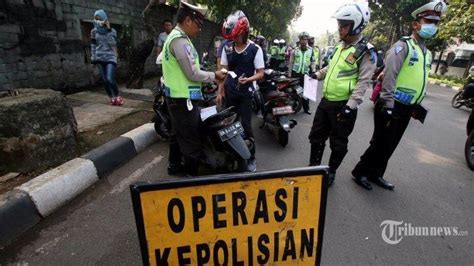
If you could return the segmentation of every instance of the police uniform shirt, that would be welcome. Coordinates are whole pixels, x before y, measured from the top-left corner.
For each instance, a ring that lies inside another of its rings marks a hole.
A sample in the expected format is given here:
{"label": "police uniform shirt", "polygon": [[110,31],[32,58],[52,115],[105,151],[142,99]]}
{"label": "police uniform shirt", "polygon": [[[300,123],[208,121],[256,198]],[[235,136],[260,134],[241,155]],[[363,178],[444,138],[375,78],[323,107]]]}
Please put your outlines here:
{"label": "police uniform shirt", "polygon": [[[215,73],[213,72],[202,71],[201,69],[194,64],[194,58],[199,55],[193,52],[192,46],[186,37],[179,37],[171,42],[170,47],[171,52],[176,58],[181,68],[188,79],[194,81],[211,82],[215,81]],[[174,28],[185,35],[187,34],[178,26]]]}
{"label": "police uniform shirt", "polygon": [[[385,103],[385,107],[390,108],[394,108],[394,94],[396,87],[396,80],[408,52],[408,44],[402,40],[398,40],[389,50],[387,54],[385,62],[384,77],[382,85],[382,89],[380,93],[380,97]],[[414,39],[420,46],[424,53],[426,53],[427,49],[425,44],[423,40],[417,41]]]}
{"label": "police uniform shirt", "polygon": [[[372,56],[368,50],[360,61],[359,68],[358,81],[354,90],[353,90],[349,100],[346,105],[353,109],[357,108],[363,101],[365,92],[368,88],[371,88],[371,79],[375,71],[376,67],[376,54],[375,58],[371,58]],[[324,79],[328,70],[329,65],[319,71],[321,79]],[[356,41],[350,44],[343,43],[344,48],[357,44],[364,36],[360,36]]]}

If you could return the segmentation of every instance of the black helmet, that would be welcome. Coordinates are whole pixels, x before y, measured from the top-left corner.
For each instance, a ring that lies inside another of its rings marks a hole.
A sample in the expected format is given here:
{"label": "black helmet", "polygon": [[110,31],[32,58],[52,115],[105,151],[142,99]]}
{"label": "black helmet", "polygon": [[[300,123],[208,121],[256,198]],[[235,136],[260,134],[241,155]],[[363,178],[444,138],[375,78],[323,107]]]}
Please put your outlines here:
{"label": "black helmet", "polygon": [[263,46],[266,40],[264,36],[260,35],[257,35],[256,38],[255,43],[259,45],[259,46]]}

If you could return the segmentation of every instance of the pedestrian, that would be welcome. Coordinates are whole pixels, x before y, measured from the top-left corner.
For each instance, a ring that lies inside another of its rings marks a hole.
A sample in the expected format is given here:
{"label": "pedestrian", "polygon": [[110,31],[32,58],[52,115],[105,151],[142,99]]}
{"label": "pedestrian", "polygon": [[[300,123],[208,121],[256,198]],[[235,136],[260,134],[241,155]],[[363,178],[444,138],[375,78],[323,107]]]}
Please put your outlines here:
{"label": "pedestrian", "polygon": [[155,44],[156,52],[157,58],[161,52],[163,48],[164,43],[165,43],[168,36],[171,32],[173,29],[173,24],[171,20],[169,19],[165,19],[162,24],[163,28],[164,31],[162,32],[157,36],[155,36]]}
{"label": "pedestrian", "polygon": [[206,10],[182,1],[181,1],[177,16],[177,26],[172,30],[163,46],[163,51],[165,55],[162,62],[163,68],[164,85],[167,105],[170,115],[172,127],[172,133],[170,137],[169,150],[169,159],[168,174],[173,175],[179,174],[183,170],[182,163],[182,159],[184,159],[184,169],[188,175],[194,176],[198,174],[199,165],[205,157],[202,151],[200,131],[200,112],[198,107],[198,103],[202,98],[201,87],[203,82],[212,82],[218,79],[223,80],[225,75],[222,71],[208,72],[200,70],[199,56],[190,38],[195,38],[201,31]]}
{"label": "pedestrian", "polygon": [[[299,78],[300,84],[304,85],[304,76],[315,72],[315,63],[313,55],[313,51],[308,45],[309,34],[305,32],[299,33],[299,46],[291,53],[288,66],[288,77]],[[303,97],[303,105],[304,113],[311,115],[309,108],[309,99]]]}
{"label": "pedestrian", "polygon": [[110,104],[120,106],[124,103],[123,99],[119,94],[119,92],[115,77],[116,76],[117,60],[118,55],[117,52],[117,34],[115,29],[111,28],[106,12],[103,9],[95,11],[94,16],[94,27],[91,31],[91,62],[98,66],[102,78],[105,84],[105,89],[110,99]]}
{"label": "pedestrian", "polygon": [[365,92],[370,85],[371,78],[375,69],[376,53],[372,47],[361,34],[362,30],[367,26],[370,18],[368,3],[350,3],[342,6],[337,10],[333,17],[337,19],[339,36],[342,42],[337,45],[334,53],[327,66],[315,73],[314,77],[318,79],[324,79],[323,90],[323,96],[317,109],[309,137],[311,145],[310,166],[320,165],[325,147],[325,142],[329,137],[331,150],[329,161],[329,186],[335,181],[336,172],[347,152],[348,138],[354,127],[357,115],[357,108],[362,103]]}
{"label": "pedestrian", "polygon": [[233,106],[235,107],[239,116],[244,129],[245,139],[251,143],[251,149],[250,147],[251,156],[248,162],[248,171],[252,172],[256,172],[255,143],[251,120],[252,116],[252,96],[255,89],[254,82],[264,77],[264,62],[262,49],[257,45],[249,40],[249,22],[243,11],[237,10],[229,15],[223,25],[223,37],[232,41],[223,50],[221,58],[221,67],[228,69],[236,74],[236,79],[229,76],[226,78],[225,83],[219,86],[217,101],[218,105],[222,105],[224,98],[228,107]]}
{"label": "pedestrian", "polygon": [[386,189],[393,190],[394,185],[386,181],[384,177],[388,162],[400,141],[406,129],[413,114],[417,117],[421,115],[427,115],[420,104],[426,93],[426,88],[432,60],[431,52],[426,47],[425,41],[433,37],[437,31],[437,27],[442,15],[447,9],[445,2],[439,0],[430,2],[415,10],[412,14],[414,20],[411,25],[413,32],[411,36],[404,37],[393,45],[386,55],[383,83],[379,99],[376,104],[374,112],[374,130],[369,146],[352,172],[356,183],[369,190],[373,188],[369,181]]}
{"label": "pedestrian", "polygon": [[315,69],[318,70],[319,70],[320,66],[320,51],[318,46],[315,46],[315,37],[311,36],[308,40],[308,45],[313,51],[313,59],[315,63]]}

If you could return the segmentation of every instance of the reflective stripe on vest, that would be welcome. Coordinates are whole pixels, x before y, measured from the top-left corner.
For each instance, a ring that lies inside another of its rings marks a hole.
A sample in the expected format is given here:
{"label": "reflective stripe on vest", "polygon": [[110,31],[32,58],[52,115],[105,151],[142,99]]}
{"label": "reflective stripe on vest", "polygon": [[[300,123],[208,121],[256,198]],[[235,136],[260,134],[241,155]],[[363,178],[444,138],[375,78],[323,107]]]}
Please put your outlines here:
{"label": "reflective stripe on vest", "polygon": [[297,48],[294,53],[293,67],[292,70],[297,73],[306,74],[308,74],[310,69],[312,53],[313,53],[312,49],[308,48],[303,52],[300,48]]}
{"label": "reflective stripe on vest", "polygon": [[178,30],[174,29],[167,38],[167,39],[163,47],[163,53],[164,53],[162,66],[165,88],[165,93],[168,97],[175,98],[187,98],[195,100],[202,99],[201,87],[203,83],[190,80],[186,77],[175,56],[171,53],[170,44],[176,38],[186,37],[188,41],[188,46],[183,48],[189,49],[190,53],[192,53],[194,58],[193,62],[199,69],[199,57],[197,52],[189,38]]}
{"label": "reflective stripe on vest", "polygon": [[358,74],[359,68],[356,60],[353,56],[357,49],[353,46],[345,48],[340,43],[336,48],[336,49],[334,54],[329,62],[328,69],[324,82],[323,92],[326,99],[332,101],[339,101],[348,100],[358,81]]}
{"label": "reflective stripe on vest", "polygon": [[426,54],[424,54],[422,49],[412,38],[406,40],[408,51],[407,55],[398,74],[396,81],[395,100],[405,104],[419,104],[423,99],[426,93],[426,87],[431,66],[432,60],[432,56],[430,51],[426,49]]}

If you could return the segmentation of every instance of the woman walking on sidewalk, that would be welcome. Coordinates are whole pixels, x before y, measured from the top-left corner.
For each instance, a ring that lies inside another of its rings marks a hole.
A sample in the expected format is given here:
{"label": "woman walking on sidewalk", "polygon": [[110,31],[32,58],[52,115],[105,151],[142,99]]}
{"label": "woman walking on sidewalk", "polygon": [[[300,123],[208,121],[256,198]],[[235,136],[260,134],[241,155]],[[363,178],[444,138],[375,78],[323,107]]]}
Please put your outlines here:
{"label": "woman walking on sidewalk", "polygon": [[94,15],[94,27],[91,31],[91,60],[92,64],[96,64],[98,67],[105,85],[106,92],[110,98],[110,104],[120,106],[124,104],[122,97],[119,96],[119,92],[115,78],[117,63],[117,34],[115,29],[111,28],[107,15],[103,9],[96,11]]}

